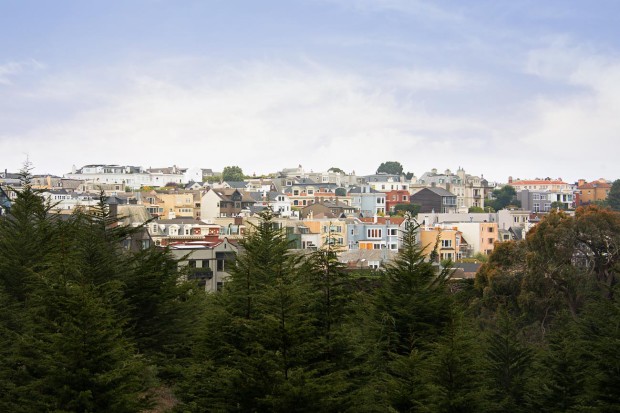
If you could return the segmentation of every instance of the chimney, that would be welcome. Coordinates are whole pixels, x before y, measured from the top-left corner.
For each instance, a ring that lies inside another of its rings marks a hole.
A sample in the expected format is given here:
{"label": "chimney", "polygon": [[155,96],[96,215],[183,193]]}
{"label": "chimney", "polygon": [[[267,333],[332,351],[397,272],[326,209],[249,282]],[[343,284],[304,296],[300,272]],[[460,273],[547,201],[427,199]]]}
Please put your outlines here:
{"label": "chimney", "polygon": [[512,184],[513,182],[513,178],[514,177],[510,176],[508,178],[508,184]]}
{"label": "chimney", "polygon": [[578,182],[578,186],[582,186],[585,185],[586,182],[585,179],[579,179]]}

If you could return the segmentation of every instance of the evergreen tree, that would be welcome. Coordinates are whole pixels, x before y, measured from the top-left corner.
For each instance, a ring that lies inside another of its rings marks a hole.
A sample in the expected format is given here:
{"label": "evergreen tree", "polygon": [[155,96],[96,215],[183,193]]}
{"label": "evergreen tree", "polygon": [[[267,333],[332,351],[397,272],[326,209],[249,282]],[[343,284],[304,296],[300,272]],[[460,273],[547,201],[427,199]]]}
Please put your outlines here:
{"label": "evergreen tree", "polygon": [[372,309],[371,318],[367,322],[369,328],[368,335],[374,342],[367,343],[375,350],[370,353],[366,367],[367,383],[356,394],[356,408],[368,411],[378,411],[389,408],[401,411],[415,409],[423,398],[421,379],[420,361],[425,358],[443,334],[450,320],[451,299],[446,285],[451,273],[449,269],[440,269],[426,260],[416,238],[416,233],[419,225],[408,216],[406,223],[406,229],[402,234],[402,247],[393,263],[387,266],[381,279],[381,285],[372,298]]}
{"label": "evergreen tree", "polygon": [[612,210],[620,212],[620,179],[616,179],[613,183],[608,194],[606,201],[607,204]]}
{"label": "evergreen tree", "polygon": [[514,319],[504,310],[500,308],[496,328],[488,333],[486,343],[486,356],[487,362],[484,372],[489,381],[489,387],[492,391],[491,397],[492,405],[488,407],[488,411],[507,412],[515,412],[526,411],[525,398],[525,389],[533,356],[532,350],[522,342],[519,336],[520,331]]}
{"label": "evergreen tree", "polygon": [[420,384],[423,388],[422,402],[418,410],[430,412],[478,412],[486,410],[489,391],[485,386],[483,372],[482,351],[478,338],[478,332],[469,320],[465,319],[463,311],[455,306],[453,306],[449,323],[444,334],[438,342],[434,344],[427,358],[422,361],[422,370],[420,380]]}
{"label": "evergreen tree", "polygon": [[[307,404],[316,401],[315,389],[310,383],[316,373],[308,366],[308,360],[316,355],[316,321],[309,309],[314,296],[305,280],[297,273],[301,267],[300,258],[289,253],[289,242],[273,220],[271,212],[261,214],[261,221],[241,244],[242,250],[231,273],[231,277],[221,292],[210,296],[207,306],[205,321],[195,353],[196,360],[206,360],[195,364],[180,387],[180,393],[188,410],[199,411],[210,409],[232,411],[278,410],[286,411],[291,408],[312,410]],[[208,377],[206,382],[197,380]]]}

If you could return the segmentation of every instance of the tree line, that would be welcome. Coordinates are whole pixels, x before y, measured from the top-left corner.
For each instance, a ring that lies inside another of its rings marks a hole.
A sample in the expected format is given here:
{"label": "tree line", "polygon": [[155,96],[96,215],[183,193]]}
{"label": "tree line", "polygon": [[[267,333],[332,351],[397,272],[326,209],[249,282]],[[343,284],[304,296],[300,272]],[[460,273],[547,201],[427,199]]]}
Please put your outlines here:
{"label": "tree line", "polygon": [[27,180],[8,217],[0,220],[0,353],[0,411],[121,412],[164,410],[163,396],[172,394],[168,410],[179,412],[408,412],[521,412],[616,411],[619,405],[620,358],[616,349],[620,338],[620,298],[617,292],[620,227],[619,213],[595,206],[578,210],[574,217],[553,211],[521,241],[500,243],[473,281],[451,279],[451,270],[428,262],[416,238],[416,222],[408,219],[399,256],[374,278],[348,271],[331,248],[301,255],[290,250],[288,241],[267,211],[243,242],[229,281],[219,293],[205,294],[190,282],[181,282],[177,262],[164,250],[126,251],[121,246],[132,230],[118,225],[103,204],[89,212],[78,211],[61,220],[30,186]]}

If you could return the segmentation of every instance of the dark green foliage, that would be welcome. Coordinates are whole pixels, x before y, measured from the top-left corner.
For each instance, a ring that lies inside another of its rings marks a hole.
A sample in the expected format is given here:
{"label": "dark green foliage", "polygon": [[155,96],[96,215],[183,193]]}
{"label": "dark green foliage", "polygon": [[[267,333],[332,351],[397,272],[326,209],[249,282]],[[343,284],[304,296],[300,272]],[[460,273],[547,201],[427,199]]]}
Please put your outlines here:
{"label": "dark green foliage", "polygon": [[483,356],[476,329],[460,310],[454,305],[448,325],[440,340],[434,344],[427,358],[423,360],[420,384],[423,388],[421,411],[434,412],[477,412],[484,411],[488,408],[490,391],[486,386],[483,368]]}
{"label": "dark green foliage", "polygon": [[489,411],[508,411],[512,412],[525,411],[525,387],[533,357],[533,353],[520,336],[520,331],[516,321],[507,313],[500,309],[495,328],[488,332],[486,346],[486,357],[487,363],[483,372],[490,383],[493,407],[489,407]]}
{"label": "dark green foliage", "polygon": [[500,189],[495,189],[492,193],[493,199],[485,201],[485,204],[490,207],[497,211],[501,210],[510,205],[516,206],[520,206],[520,201],[517,200],[516,195],[516,191],[513,187],[509,185],[505,185]]}
{"label": "dark green foliage", "polygon": [[620,179],[616,179],[613,183],[607,196],[606,203],[612,210],[620,212]]}
{"label": "dark green foliage", "polygon": [[403,166],[399,163],[401,162],[393,161],[388,161],[381,163],[377,170],[377,173],[382,173],[397,175],[401,175],[403,172]]}
{"label": "dark green foliage", "polygon": [[25,172],[25,187],[18,195],[10,216],[0,219],[0,341],[0,411],[117,412],[137,412],[151,406],[149,392],[157,385],[156,372],[159,363],[177,355],[175,340],[186,339],[189,334],[176,307],[183,295],[174,266],[174,261],[153,251],[135,255],[121,247],[134,230],[119,226],[116,218],[111,216],[103,202],[91,212],[77,212],[64,218],[50,213],[54,206],[46,205],[30,185]]}
{"label": "dark green foliage", "polygon": [[419,212],[421,206],[416,204],[396,204],[393,211],[399,215],[403,215],[407,213],[412,216],[416,216]]}
{"label": "dark green foliage", "polygon": [[242,169],[238,166],[226,166],[223,170],[221,177],[222,181],[242,181],[245,179],[245,175],[243,173]]}

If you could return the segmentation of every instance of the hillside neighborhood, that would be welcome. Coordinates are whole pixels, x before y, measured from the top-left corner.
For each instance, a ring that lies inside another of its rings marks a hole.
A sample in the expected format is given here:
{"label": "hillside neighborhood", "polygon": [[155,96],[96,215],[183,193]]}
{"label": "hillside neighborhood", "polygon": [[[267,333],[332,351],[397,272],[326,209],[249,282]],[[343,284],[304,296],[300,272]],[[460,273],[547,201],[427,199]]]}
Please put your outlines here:
{"label": "hillside neighborhood", "polygon": [[[218,289],[227,278],[226,263],[233,259],[238,243],[259,220],[259,212],[271,210],[276,223],[286,235],[292,249],[313,251],[324,248],[336,249],[342,262],[352,269],[379,269],[392,258],[401,246],[406,213],[413,216],[419,225],[418,241],[427,255],[434,251],[438,261],[451,261],[458,268],[491,254],[498,242],[524,239],[526,233],[546,214],[553,209],[572,213],[577,207],[605,202],[613,183],[603,178],[595,181],[564,182],[561,178],[509,179],[505,183],[489,182],[482,176],[471,175],[460,167],[455,171],[431,169],[418,176],[403,173],[399,162],[382,163],[375,174],[361,176],[335,168],[322,172],[307,171],[301,166],[283,169],[268,176],[244,176],[240,167],[226,167],[222,174],[209,169],[173,167],[158,168],[112,165],[86,165],[62,176],[38,175],[31,177],[31,184],[58,214],[70,214],[75,210],[94,207],[103,201],[127,226],[144,227],[139,240],[134,240],[131,248],[168,247],[179,258],[187,257],[183,263],[195,269],[193,275],[209,292]],[[5,171],[0,174],[0,214],[6,214],[22,184],[20,173]]]}

